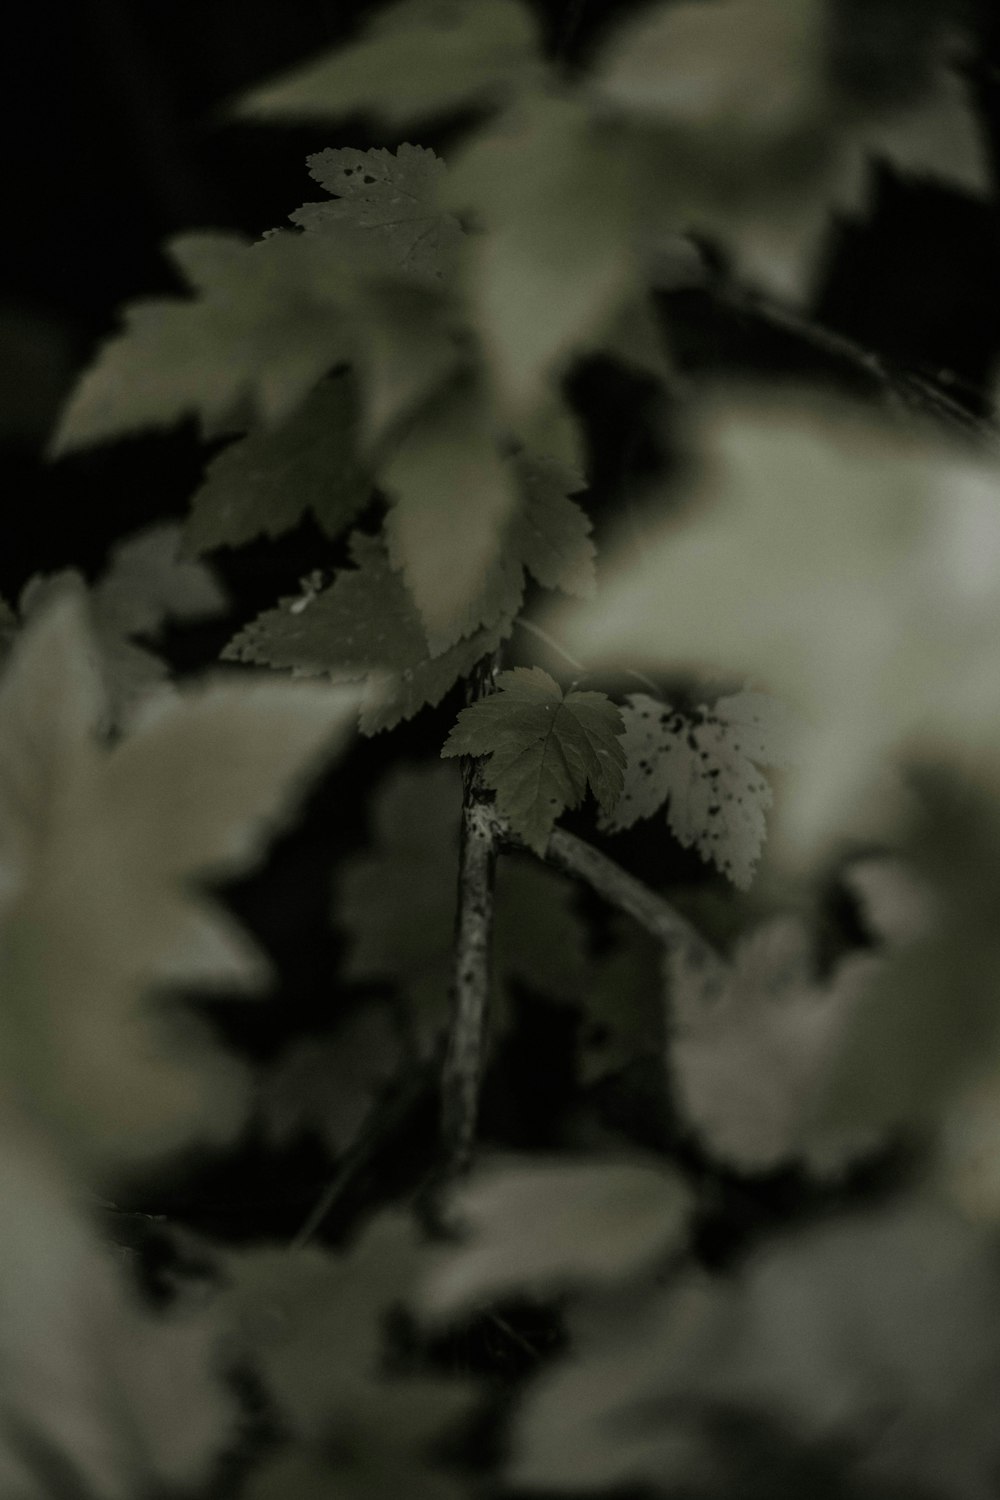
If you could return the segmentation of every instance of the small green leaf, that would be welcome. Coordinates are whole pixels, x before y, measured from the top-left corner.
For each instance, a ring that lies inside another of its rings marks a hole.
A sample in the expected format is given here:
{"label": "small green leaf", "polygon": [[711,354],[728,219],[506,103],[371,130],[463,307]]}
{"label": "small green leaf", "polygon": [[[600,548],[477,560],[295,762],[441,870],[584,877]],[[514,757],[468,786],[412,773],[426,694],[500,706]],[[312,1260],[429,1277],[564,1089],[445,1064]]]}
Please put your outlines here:
{"label": "small green leaf", "polygon": [[249,93],[239,104],[238,113],[246,117],[293,120],[328,119],[360,112],[393,128],[422,118],[446,114],[469,104],[478,107],[497,103],[513,92],[536,85],[542,73],[537,28],[529,9],[515,0],[400,0],[384,8],[358,40]]}
{"label": "small green leaf", "polygon": [[453,1193],[448,1202],[449,1215],[469,1232],[467,1244],[442,1252],[418,1292],[418,1304],[429,1319],[449,1318],[517,1291],[540,1295],[588,1286],[606,1286],[643,1272],[683,1241],[689,1210],[689,1195],[678,1177],[660,1167],[636,1162],[605,1162],[567,1158],[500,1159],[482,1168],[470,1182]]}
{"label": "small green leaf", "polygon": [[231,444],[208,465],[204,482],[194,496],[183,539],[188,556],[224,546],[235,547],[263,534],[272,538],[296,526],[310,510],[328,536],[337,537],[362,509],[372,493],[372,479],[359,460],[356,450],[358,414],[356,392],[352,380],[344,373],[322,382],[280,426],[256,430]]}
{"label": "small green leaf", "polygon": [[564,810],[578,806],[589,787],[606,811],[622,791],[625,757],[618,737],[623,730],[620,713],[603,693],[571,691],[565,698],[557,683],[539,668],[516,668],[497,676],[497,693],[462,711],[446,742],[441,755],[489,755],[484,772],[485,783],[497,792],[497,809],[509,820],[512,828],[536,852],[543,855],[555,822]]}
{"label": "small green leaf", "polygon": [[325,676],[336,682],[366,680],[360,707],[360,728],[367,736],[392,727],[429,705],[433,706],[511,631],[510,618],[464,639],[438,656],[431,658],[423,625],[402,577],[390,567],[380,540],[357,533],[351,542],[356,568],[339,571],[331,587],[284,600],[245,627],[224,649],[224,658],[291,670],[298,676]]}

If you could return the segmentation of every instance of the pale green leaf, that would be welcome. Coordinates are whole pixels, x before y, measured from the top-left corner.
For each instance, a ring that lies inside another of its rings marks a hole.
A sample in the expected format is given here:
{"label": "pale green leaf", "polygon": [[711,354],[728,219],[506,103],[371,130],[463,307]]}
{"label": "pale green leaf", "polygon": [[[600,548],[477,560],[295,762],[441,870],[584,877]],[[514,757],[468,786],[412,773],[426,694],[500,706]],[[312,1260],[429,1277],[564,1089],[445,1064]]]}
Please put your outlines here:
{"label": "pale green leaf", "polygon": [[82,601],[72,592],[57,600],[26,628],[0,680],[0,865],[4,895],[0,911],[0,989],[4,995],[3,1034],[9,1086],[94,1170],[116,1170],[200,1138],[230,1139],[245,1118],[248,1079],[243,1065],[217,1047],[194,1015],[150,1001],[176,983],[253,988],[263,976],[259,956],[193,884],[197,876],[244,872],[260,854],[271,829],[289,816],[303,776],[344,737],[356,706],[354,693],[270,682],[207,685],[152,702],[110,750],[97,738],[105,713],[97,645],[88,634]]}
{"label": "pale green leaf", "polygon": [[[990,1494],[997,1455],[996,1423],[1000,1285],[992,1236],[969,1228],[939,1206],[911,1193],[871,1211],[824,1219],[788,1235],[768,1237],[728,1275],[690,1274],[663,1287],[591,1302],[569,1317],[573,1353],[542,1374],[515,1415],[506,1480],[512,1489],[602,1492],[633,1489],[740,1496],[815,1493],[816,1474],[832,1473],[830,1493],[902,1495],[921,1492],[967,1500]],[[779,1441],[761,1441],[769,1429]],[[836,1454],[835,1471],[824,1466]]]}
{"label": "pale green leaf", "polygon": [[207,433],[248,426],[247,408],[269,424],[288,416],[322,375],[349,356],[349,342],[341,306],[342,288],[337,262],[320,242],[290,232],[268,236],[255,245],[224,233],[187,234],[172,240],[166,248],[196,296],[132,303],[125,311],[125,328],[104,344],[70,396],[53,441],[53,453],[61,454],[152,428],[164,428],[197,414]]}
{"label": "pale green leaf", "polygon": [[517,1292],[541,1295],[584,1287],[608,1285],[646,1271],[683,1241],[689,1210],[689,1194],[678,1177],[660,1166],[632,1161],[599,1161],[569,1157],[501,1158],[487,1165],[450,1195],[446,1211],[457,1226],[466,1230],[467,1243],[441,1252],[418,1291],[418,1304],[426,1316],[438,1321]]}
{"label": "pale green leaf", "polygon": [[191,512],[183,537],[188,556],[224,546],[234,547],[263,534],[272,538],[296,526],[309,511],[329,537],[336,537],[352,522],[371,496],[373,480],[357,456],[357,395],[352,381],[344,373],[322,381],[280,426],[259,429],[232,443],[208,465],[205,479],[191,501]]}
{"label": "pale green leaf", "polygon": [[431,149],[404,143],[394,152],[384,149],[329,148],[306,158],[311,176],[333,196],[333,201],[306,204],[291,214],[291,220],[310,233],[331,236],[339,249],[368,274],[388,273],[436,282],[451,276],[463,233],[459,220],[440,205],[439,198],[445,164]]}
{"label": "pale green leaf", "polygon": [[589,788],[606,811],[621,793],[625,757],[618,737],[622,730],[621,715],[602,693],[573,691],[564,697],[556,682],[539,668],[515,668],[496,677],[498,692],[461,711],[441,754],[489,756],[483,772],[485,783],[497,792],[497,808],[514,830],[536,853],[543,854],[556,819],[567,809],[578,806]]}
{"label": "pale green leaf", "polygon": [[0,1398],[0,1488],[12,1500],[53,1500],[55,1494],[133,1500],[137,1493],[193,1493],[210,1482],[221,1455],[238,1439],[238,1404],[224,1382],[220,1332],[212,1313],[157,1316],[143,1305],[79,1210],[79,1183],[70,1180],[12,1110],[5,1089],[3,1105],[3,1147],[0,1156],[0,1195],[5,1206],[0,1242],[0,1366],[4,1375]]}
{"label": "pale green leaf", "polygon": [[881,1135],[865,1127],[813,1131],[813,1116],[857,1008],[865,1005],[880,962],[868,953],[845,957],[827,980],[819,981],[809,936],[799,919],[778,917],[740,941],[732,961],[721,971],[708,972],[681,951],[671,953],[667,969],[671,1014],[669,1065],[676,1099],[688,1123],[711,1153],[739,1170],[763,1173],[800,1160],[819,1176],[835,1174],[881,1143]]}
{"label": "pale green leaf", "polygon": [[684,847],[696,846],[703,858],[710,860],[740,889],[748,888],[766,835],[765,814],[772,801],[771,791],[758,766],[791,764],[797,725],[786,706],[766,694],[745,691],[718,699],[710,710],[705,704],[689,715],[674,710],[667,704],[643,694],[631,695],[622,710],[626,762],[624,791],[605,824],[612,830],[624,829],[653,814],[667,801],[667,820],[674,835]]}
{"label": "pale green leaf", "polygon": [[358,40],[253,91],[241,101],[238,112],[247,117],[298,120],[333,118],[359,112],[394,128],[418,119],[446,114],[467,105],[481,106],[500,102],[511,93],[535,85],[542,72],[537,29],[529,9],[515,0],[400,0],[384,8]]}
{"label": "pale green leaf", "polygon": [[448,201],[457,208],[473,211],[486,231],[470,239],[467,281],[469,300],[505,407],[515,419],[537,405],[574,354],[588,348],[603,335],[635,289],[633,203],[629,160],[577,102],[565,97],[537,94],[525,99],[456,157],[446,185]]}
{"label": "pale green leaf", "polygon": [[339,1023],[332,1035],[306,1038],[292,1045],[266,1074],[261,1087],[258,1110],[266,1140],[280,1147],[308,1132],[317,1135],[332,1156],[338,1156],[358,1139],[386,1085],[396,1073],[400,1062],[399,1036],[385,1005],[370,1001],[358,1012]]}
{"label": "pale green leaf", "polygon": [[585,597],[593,593],[595,585],[594,563],[595,549],[590,537],[591,526],[588,516],[570,496],[587,487],[584,477],[570,465],[542,455],[525,453],[517,461],[524,501],[511,520],[507,534],[507,549],[520,559],[542,586]]}
{"label": "pale green leaf", "polygon": [[228,1253],[223,1267],[228,1285],[219,1298],[219,1317],[229,1326],[234,1351],[256,1364],[286,1423],[295,1435],[319,1442],[339,1419],[348,1422],[356,1401],[366,1402],[368,1389],[377,1377],[384,1338],[384,1318],[391,1308],[405,1302],[423,1267],[425,1255],[415,1223],[401,1213],[386,1211],[370,1222],[350,1249],[337,1255],[313,1246],[252,1248]]}
{"label": "pale green leaf", "polygon": [[892,751],[955,757],[994,776],[1000,729],[992,681],[1000,607],[1000,508],[996,466],[988,460],[934,440],[924,430],[876,424],[868,415],[830,401],[810,405],[785,400],[716,405],[699,429],[701,456],[687,511],[662,530],[635,565],[615,575],[590,611],[556,623],[557,634],[582,658],[656,670],[696,667],[739,673],[763,683],[804,715],[798,761],[788,774],[779,825],[791,850],[814,851],[838,834],[857,832],[870,839],[889,830],[905,805],[886,756]]}

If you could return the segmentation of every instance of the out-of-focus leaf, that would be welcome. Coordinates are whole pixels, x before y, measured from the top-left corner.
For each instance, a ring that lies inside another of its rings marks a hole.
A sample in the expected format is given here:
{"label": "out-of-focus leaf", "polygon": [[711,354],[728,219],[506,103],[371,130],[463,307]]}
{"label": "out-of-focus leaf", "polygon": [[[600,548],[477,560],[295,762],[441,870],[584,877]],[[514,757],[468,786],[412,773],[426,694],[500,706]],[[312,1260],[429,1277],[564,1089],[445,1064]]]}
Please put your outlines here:
{"label": "out-of-focus leaf", "polygon": [[531,409],[573,355],[600,341],[637,287],[634,260],[634,229],[630,161],[577,101],[537,93],[521,101],[456,157],[445,187],[449,204],[473,213],[486,231],[470,238],[467,274],[468,295],[505,407],[515,415]]}
{"label": "out-of-focus leaf", "polygon": [[482,1167],[472,1179],[451,1194],[447,1211],[468,1232],[466,1244],[441,1251],[418,1292],[418,1306],[434,1321],[467,1312],[472,1306],[518,1292],[543,1294],[589,1286],[605,1286],[647,1270],[684,1240],[689,1210],[689,1195],[678,1177],[656,1164],[534,1157],[526,1160],[500,1159]]}
{"label": "out-of-focus leaf", "polygon": [[309,1131],[317,1135],[333,1157],[341,1154],[358,1138],[387,1082],[396,1074],[400,1061],[399,1037],[385,1006],[370,1001],[355,1015],[340,1023],[332,1035],[301,1040],[290,1047],[264,1079],[259,1098],[259,1112],[268,1142],[280,1146]]}
{"label": "out-of-focus leaf", "polygon": [[615,945],[595,963],[580,994],[582,1017],[578,1048],[578,1071],[581,1084],[587,1086],[624,1070],[638,1059],[663,1056],[665,1041],[665,1020],[662,991],[664,954],[661,945],[639,928],[619,922]]}
{"label": "out-of-focus leaf", "polygon": [[557,634],[585,659],[660,668],[706,666],[753,677],[788,701],[807,720],[780,812],[779,829],[795,853],[814,852],[837,835],[861,830],[869,840],[891,832],[906,805],[900,783],[893,784],[890,751],[941,756],[995,771],[1000,729],[992,677],[1000,610],[1000,522],[996,468],[979,456],[931,440],[923,430],[876,424],[854,409],[832,403],[804,405],[787,400],[717,404],[700,428],[702,460],[689,511],[666,527],[635,566],[617,573],[589,611],[557,625]]}
{"label": "out-of-focus leaf", "polygon": [[53,439],[52,452],[59,455],[152,428],[165,428],[196,414],[208,435],[249,426],[248,410],[270,425],[289,415],[321,376],[350,356],[350,339],[342,308],[343,288],[337,261],[320,240],[290,232],[273,234],[254,244],[224,233],[187,234],[171,241],[166,249],[196,296],[135,302],[125,310],[125,328],[104,344],[71,395]]}
{"label": "out-of-focus leaf", "polygon": [[797,919],[778,918],[743,939],[724,975],[707,974],[680,950],[670,955],[668,972],[671,1018],[668,1060],[677,1099],[683,1114],[710,1152],[737,1169],[758,1173],[801,1160],[817,1175],[836,1174],[858,1156],[880,1144],[880,1135],[865,1126],[813,1132],[810,1125],[839,1045],[856,1009],[866,1003],[866,991],[880,964],[870,953],[844,958],[826,983],[817,978],[808,934]]}
{"label": "out-of-focus leaf", "polygon": [[237,1406],[227,1388],[214,1315],[155,1317],[140,1305],[74,1204],[70,1186],[37,1140],[33,1142],[10,1109],[5,1089],[0,1156],[0,1192],[5,1208],[0,1236],[0,1485],[11,1500],[50,1500],[55,1495],[100,1495],[103,1500],[132,1500],[137,1493],[195,1491],[211,1479],[215,1463],[237,1438]]}
{"label": "out-of-focus leaf", "polygon": [[535,85],[542,74],[537,27],[528,8],[513,0],[399,0],[383,9],[359,39],[253,91],[240,102],[239,113],[247,117],[295,120],[334,118],[354,113],[366,114],[393,128],[422,118],[446,114],[467,105],[494,105],[512,93]]}
{"label": "out-of-focus leaf", "polygon": [[[539,1379],[515,1422],[507,1481],[516,1488],[602,1490],[631,1485],[739,1494],[741,1447],[739,1416],[753,1435],[765,1423],[810,1454],[834,1457],[847,1487],[904,1493],[923,1487],[950,1500],[986,1500],[999,1454],[994,1412],[1000,1386],[1000,1281],[993,1242],[932,1205],[906,1199],[877,1211],[820,1224],[756,1250],[735,1279],[696,1279],[662,1290],[591,1301],[571,1316],[572,1355]],[[753,1494],[781,1493],[780,1473],[760,1472],[758,1451]]]}
{"label": "out-of-focus leaf", "polygon": [[357,704],[354,693],[272,682],[206,684],[151,703],[110,751],[99,743],[96,732],[105,717],[99,658],[78,598],[71,593],[53,602],[25,631],[0,678],[0,866],[3,894],[0,916],[0,977],[6,1084],[29,1112],[59,1132],[68,1151],[98,1171],[115,1171],[200,1137],[229,1139],[243,1122],[248,1081],[243,1065],[214,1046],[196,1019],[155,1001],[157,991],[176,985],[259,987],[264,969],[255,948],[193,883],[245,871],[259,858],[271,830],[289,816],[306,773],[343,740]]}

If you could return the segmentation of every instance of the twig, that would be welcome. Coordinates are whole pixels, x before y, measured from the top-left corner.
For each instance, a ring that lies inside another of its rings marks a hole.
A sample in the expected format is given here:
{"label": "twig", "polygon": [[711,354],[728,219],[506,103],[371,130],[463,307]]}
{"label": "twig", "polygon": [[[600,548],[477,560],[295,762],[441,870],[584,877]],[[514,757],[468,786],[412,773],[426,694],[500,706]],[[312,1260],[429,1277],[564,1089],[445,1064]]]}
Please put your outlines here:
{"label": "twig", "polygon": [[546,631],[535,623],[518,617],[515,624],[534,635],[565,660],[569,666],[582,675],[586,672],[584,665],[577,659]]}
{"label": "twig", "polygon": [[[488,1037],[495,870],[499,839],[495,815],[480,783],[479,764],[473,756],[462,757],[463,797],[456,922],[453,955],[452,1012],[442,1082],[442,1131],[450,1169],[458,1174],[470,1164],[475,1135],[480,1089]],[[490,692],[500,660],[499,650],[479,664],[467,683],[467,702],[478,701]]]}
{"label": "twig", "polygon": [[416,1106],[428,1088],[428,1078],[420,1073],[385,1101],[383,1107],[345,1154],[338,1169],[314,1207],[290,1243],[290,1248],[300,1249],[311,1241],[341,1197],[388,1136]]}

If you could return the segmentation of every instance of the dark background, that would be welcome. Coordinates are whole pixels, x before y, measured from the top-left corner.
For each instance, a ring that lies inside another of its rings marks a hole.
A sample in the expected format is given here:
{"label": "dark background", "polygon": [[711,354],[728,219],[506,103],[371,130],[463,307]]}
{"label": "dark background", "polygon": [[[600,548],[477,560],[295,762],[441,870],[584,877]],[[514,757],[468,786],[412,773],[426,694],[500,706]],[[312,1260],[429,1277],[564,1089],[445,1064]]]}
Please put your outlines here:
{"label": "dark background", "polygon": [[[219,227],[257,236],[314,194],[303,162],[326,145],[398,145],[370,134],[361,120],[297,129],[235,125],[225,119],[224,104],[246,88],[348,36],[372,6],[356,0],[36,0],[13,10],[5,25],[0,99],[6,218],[0,245],[0,414],[5,544],[0,550],[0,593],[12,602],[31,574],[76,564],[93,577],[114,540],[157,518],[182,516],[205,459],[193,425],[47,465],[40,453],[62,394],[114,323],[121,302],[177,289],[159,246],[183,229]],[[875,212],[868,223],[834,228],[827,281],[816,311],[825,324],[880,352],[894,369],[940,380],[955,400],[977,414],[986,410],[1000,343],[1000,236],[994,207],[880,171]],[[329,873],[337,856],[364,842],[366,792],[396,757],[435,753],[458,703],[451,700],[440,710],[358,749],[316,793],[301,830],[279,842],[261,875],[230,892],[230,900],[272,954],[283,979],[272,1004],[232,1010],[224,1023],[234,1044],[263,1060],[291,1036],[326,1025],[336,993],[338,939],[327,920]],[[239,1162],[222,1163],[155,1200],[217,1233],[293,1230],[313,1201],[329,1167],[308,1148],[269,1170],[251,1144]],[[676,295],[672,307],[683,362],[693,367],[855,378],[858,372],[747,315],[720,308],[703,292]],[[579,374],[573,392],[591,424],[593,509],[664,456],[644,421],[643,388],[613,366],[595,364]],[[306,526],[289,538],[218,558],[234,602],[231,616],[206,630],[172,632],[165,649],[178,669],[209,663],[235,628],[295,585],[317,562],[318,534]],[[584,59],[609,21],[641,7],[627,0],[536,0],[550,48],[572,65]],[[565,1017],[538,1022],[511,1097],[549,1097],[560,1080],[570,1088]],[[983,56],[970,77],[995,162],[1000,134],[1000,22],[986,5],[976,16]],[[705,873],[692,855],[664,863],[662,832],[649,831],[614,851],[644,875],[701,878]],[[420,1121],[405,1124],[411,1141],[433,1142],[435,1102],[431,1098]],[[449,130],[419,131],[417,141],[447,153]],[[493,1120],[502,1129],[505,1105],[498,1099]],[[383,1170],[399,1145],[389,1141]]]}

